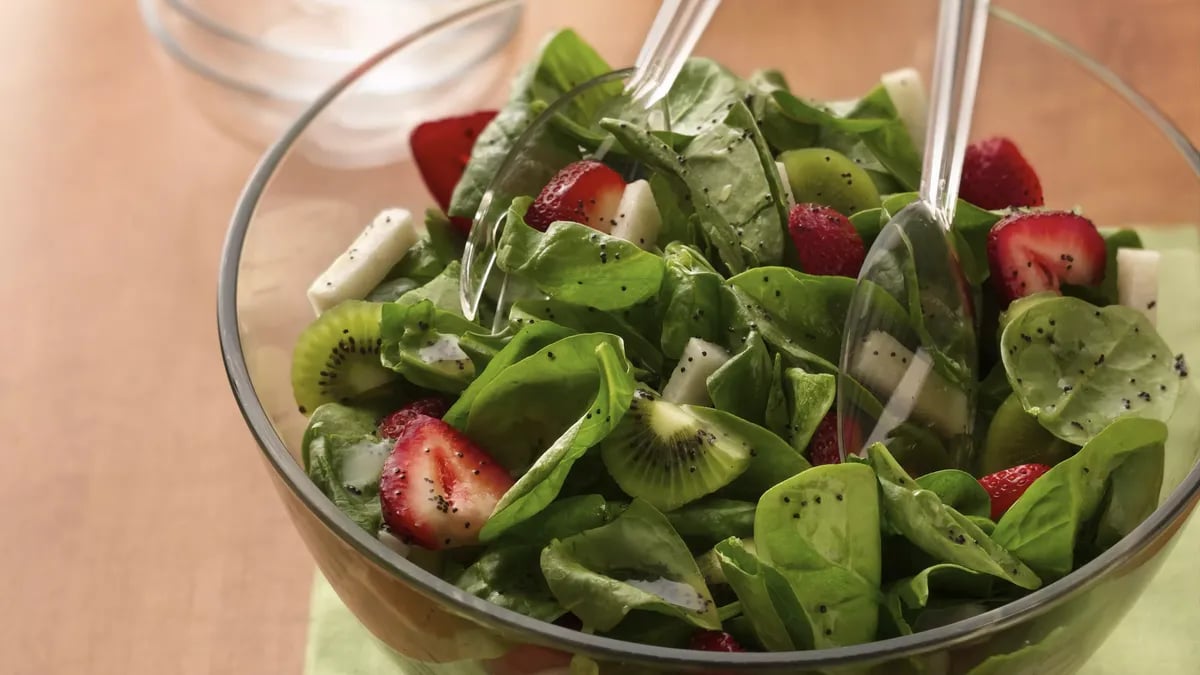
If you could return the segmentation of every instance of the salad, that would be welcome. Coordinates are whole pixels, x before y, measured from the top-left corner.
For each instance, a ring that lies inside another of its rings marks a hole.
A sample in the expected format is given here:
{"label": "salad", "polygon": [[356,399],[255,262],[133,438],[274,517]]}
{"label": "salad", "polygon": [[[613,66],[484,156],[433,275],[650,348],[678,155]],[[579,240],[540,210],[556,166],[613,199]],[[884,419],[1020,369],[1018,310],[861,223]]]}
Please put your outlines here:
{"label": "salad", "polygon": [[[488,293],[478,318],[465,318],[459,298],[463,242],[489,182],[521,131],[550,103],[574,86],[612,70],[574,31],[552,34],[517,80],[505,108],[425,123],[412,132],[412,151],[437,206],[418,219],[403,209],[385,210],[313,284],[308,296],[318,316],[297,339],[291,376],[299,412],[309,417],[301,454],[307,474],[349,518],[416,563],[472,594],[528,616],[620,639],[720,651],[822,649],[913,633],[1002,605],[1070,573],[1126,535],[1156,507],[1163,478],[1168,420],[1187,381],[1188,367],[1155,330],[1159,254],[1144,249],[1133,230],[1101,230],[1079,211],[1047,209],[1038,175],[1009,138],[982,140],[969,148],[952,236],[979,313],[979,382],[952,381],[915,402],[913,418],[859,458],[841,462],[834,412],[843,323],[865,252],[891,215],[916,198],[925,103],[920,79],[912,69],[889,73],[857,101],[818,102],[792,91],[778,71],[762,70],[744,80],[707,58],[690,59],[665,100],[669,132],[651,128],[637,111],[596,119],[620,90],[597,89],[554,117],[555,134],[580,157],[538,189],[510,200],[495,262],[520,292],[502,312]],[[868,395],[883,399],[898,387],[911,353],[900,336],[879,333],[861,346],[846,375]],[[895,305],[915,331],[923,310],[899,265]],[[979,462],[970,472],[949,467],[954,444],[970,444]]]}

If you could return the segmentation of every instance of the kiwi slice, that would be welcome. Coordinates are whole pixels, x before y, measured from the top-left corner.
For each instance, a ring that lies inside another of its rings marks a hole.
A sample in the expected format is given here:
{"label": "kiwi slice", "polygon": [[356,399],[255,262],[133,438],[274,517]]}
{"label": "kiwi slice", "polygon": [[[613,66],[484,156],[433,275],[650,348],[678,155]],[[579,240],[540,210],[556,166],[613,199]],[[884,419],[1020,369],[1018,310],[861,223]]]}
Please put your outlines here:
{"label": "kiwi slice", "polygon": [[638,389],[627,413],[601,445],[601,458],[610,475],[627,495],[643,499],[662,511],[669,511],[715,491],[726,485],[745,471],[749,464],[752,450],[749,443],[714,424],[701,420],[690,412],[691,406],[682,406],[661,400],[648,390]]}
{"label": "kiwi slice", "polygon": [[778,159],[784,164],[796,203],[813,203],[827,205],[847,216],[859,211],[879,207],[881,203],[878,190],[867,172],[844,155],[834,150],[823,148],[806,148],[783,152]]}
{"label": "kiwi slice", "polygon": [[382,304],[353,300],[343,302],[323,313],[300,334],[293,355],[291,375],[294,396],[300,412],[307,415],[322,404],[330,402],[348,403],[355,398],[389,384],[398,376],[384,366],[380,362]]}
{"label": "kiwi slice", "polygon": [[1052,466],[1070,457],[1076,451],[1077,447],[1056,437],[1043,427],[1034,416],[1025,411],[1017,395],[1013,393],[1001,404],[991,421],[987,434],[979,469],[980,475],[986,475],[1021,464],[1038,463]]}

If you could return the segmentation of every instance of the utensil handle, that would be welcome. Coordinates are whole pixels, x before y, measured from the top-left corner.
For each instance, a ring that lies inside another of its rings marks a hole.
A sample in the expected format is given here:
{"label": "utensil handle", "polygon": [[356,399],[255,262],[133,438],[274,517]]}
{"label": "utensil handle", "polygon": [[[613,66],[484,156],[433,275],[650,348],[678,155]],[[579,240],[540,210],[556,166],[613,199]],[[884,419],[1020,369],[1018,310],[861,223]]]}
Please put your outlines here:
{"label": "utensil handle", "polygon": [[720,0],[663,0],[635,63],[635,71],[626,89],[634,101],[648,108],[656,103],[666,95],[720,3]]}
{"label": "utensil handle", "polygon": [[928,118],[920,194],[921,199],[942,218],[944,227],[948,227],[954,214],[962,172],[962,163],[968,141],[988,18],[989,0],[941,0],[932,82],[930,113]]}

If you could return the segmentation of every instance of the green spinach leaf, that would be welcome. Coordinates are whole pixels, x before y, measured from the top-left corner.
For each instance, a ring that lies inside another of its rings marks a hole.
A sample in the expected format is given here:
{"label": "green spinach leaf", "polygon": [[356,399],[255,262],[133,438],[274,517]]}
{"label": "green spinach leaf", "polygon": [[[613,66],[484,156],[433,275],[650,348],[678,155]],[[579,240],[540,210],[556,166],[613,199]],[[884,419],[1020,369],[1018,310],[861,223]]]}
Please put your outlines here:
{"label": "green spinach leaf", "polygon": [[716,343],[723,343],[722,306],[723,278],[714,270],[700,252],[689,246],[674,242],[668,245],[664,253],[665,273],[659,304],[663,307],[661,319],[661,345],[664,356],[669,359],[679,359],[689,338],[696,337]]}
{"label": "green spinach leaf", "polygon": [[686,505],[666,514],[676,531],[693,550],[705,550],[731,536],[746,538],[753,537],[754,517],[756,506],[753,502],[727,499],[716,497],[710,497]]}
{"label": "green spinach leaf", "polygon": [[514,364],[532,355],[546,346],[572,335],[574,331],[550,321],[540,321],[535,324],[527,323],[491,358],[487,366],[471,383],[451,407],[443,418],[447,423],[461,431],[465,431],[469,415],[479,394],[501,373]]}
{"label": "green spinach leaf", "polygon": [[1098,554],[1132,529],[1156,508],[1162,477],[1166,425],[1156,420],[1130,417],[1113,422],[1093,438],[1074,456],[1060,463],[1035,481],[998,522],[994,538],[1046,579],[1053,580],[1065,575],[1078,566],[1080,552],[1087,556]]}
{"label": "green spinach leaf", "polygon": [[321,491],[348,517],[374,537],[382,527],[382,515],[379,500],[379,479],[383,464],[391,450],[393,443],[380,440],[375,434],[376,416],[371,412],[334,403],[327,403],[317,408],[311,417],[302,442],[302,455],[306,472]]}
{"label": "green spinach leaf", "polygon": [[788,434],[790,444],[799,453],[804,453],[812,437],[821,421],[831,408],[836,398],[836,376],[827,373],[813,374],[799,368],[790,368],[785,371],[785,380],[791,412]]}
{"label": "green spinach leaf", "polygon": [[612,523],[566,538],[553,541],[541,554],[541,568],[552,592],[562,606],[580,618],[586,627],[602,631],[612,630],[633,609],[658,613],[685,621],[700,628],[715,629],[721,627],[715,604],[690,552],[666,518],[646,502],[637,499]]}
{"label": "green spinach leaf", "polygon": [[755,519],[755,545],[762,560],[779,570],[789,581],[795,594],[811,620],[816,648],[865,642],[875,639],[882,565],[880,547],[879,499],[874,474],[870,467],[855,462],[814,467],[782,482],[765,493],[759,501]]}
{"label": "green spinach leaf", "polygon": [[1145,316],[1136,310],[1121,306],[1096,307],[1078,298],[1036,296],[1022,299],[1010,307],[1001,338],[1001,352],[1008,379],[1024,407],[1053,435],[1081,446],[1118,418],[1133,416],[1166,421],[1173,412],[1179,389],[1179,378],[1173,367],[1173,353]]}
{"label": "green spinach leaf", "polygon": [[475,398],[466,423],[466,434],[492,453],[493,457],[514,472],[523,472],[517,482],[500,500],[487,524],[480,531],[481,541],[490,542],[509,528],[538,513],[555,499],[575,461],[613,429],[630,406],[635,384],[631,365],[622,354],[619,339],[607,334],[580,334],[561,339],[501,371]]}
{"label": "green spinach leaf", "polygon": [[909,189],[919,188],[922,161],[921,156],[884,87],[880,85],[873,89],[852,108],[847,117],[851,119],[865,119],[869,120],[886,119],[888,123],[873,129],[863,131],[860,135],[863,144],[897,181]]}
{"label": "green spinach leaf", "polygon": [[622,239],[603,234],[581,224],[564,221],[555,222],[543,233],[525,224],[524,215],[533,199],[523,197],[513,200],[497,250],[497,267],[527,279],[555,300],[607,310],[627,308],[655,296],[659,291],[664,275],[664,264],[661,258]]}
{"label": "green spinach leaf", "polygon": [[937,561],[953,563],[1009,581],[1023,588],[1037,589],[1042,583],[1038,576],[1019,559],[987,535],[971,520],[943,502],[934,492],[923,488],[910,478],[880,442],[867,448],[868,460],[874,468],[881,488],[882,509],[888,525]]}
{"label": "green spinach leaf", "polygon": [[809,614],[801,603],[788,579],[778,570],[746,549],[744,543],[734,536],[716,545],[714,549],[726,579],[734,591],[759,643],[767,650],[784,651],[814,648],[814,628]]}
{"label": "green spinach leaf", "polygon": [[920,488],[933,492],[947,506],[968,517],[973,516],[988,518],[991,512],[991,501],[988,494],[975,477],[966,472],[954,469],[943,469],[919,476],[915,481]]}
{"label": "green spinach leaf", "polygon": [[553,621],[566,613],[551,592],[539,568],[542,549],[552,540],[567,537],[609,523],[615,516],[607,502],[599,495],[586,495],[557,501],[538,514],[510,529],[501,540],[491,546],[455,580],[455,585],[472,594],[506,608],[546,621]]}
{"label": "green spinach leaf", "polygon": [[594,307],[577,305],[553,299],[524,299],[516,302],[509,311],[509,322],[519,327],[543,321],[550,321],[578,332],[610,333],[622,339],[625,352],[634,363],[653,372],[660,372],[663,366],[663,354],[655,344],[651,342],[626,320],[616,313],[599,310]]}
{"label": "green spinach leaf", "polygon": [[771,376],[764,414],[764,426],[777,436],[791,441],[794,436],[794,431],[790,428],[791,422],[787,385],[781,354],[776,353],[772,363]]}
{"label": "green spinach leaf", "polygon": [[795,120],[786,114],[773,95],[777,90],[787,92],[789,89],[783,74],[776,70],[761,70],[754,73],[749,80],[751,91],[751,109],[755,116],[765,140],[776,154],[793,149],[811,147],[817,137],[818,127],[814,124]]}
{"label": "green spinach leaf", "polygon": [[760,336],[752,331],[741,350],[710,375],[707,381],[707,388],[714,407],[759,425],[764,425],[766,408],[771,389],[773,369],[773,360]]}
{"label": "green spinach leaf", "polygon": [[743,331],[757,330],[766,342],[792,360],[825,372],[836,372],[835,363],[839,357],[846,314],[856,281],[847,277],[809,275],[783,267],[764,267],[745,272],[728,280],[727,285],[734,293],[737,303],[733,310]]}
{"label": "green spinach leaf", "polygon": [[394,301],[399,305],[410,305],[418,303],[424,300],[428,300],[439,310],[462,316],[462,308],[460,286],[461,264],[455,260],[446,265],[440,274],[425,284],[404,293]]}
{"label": "green spinach leaf", "polygon": [[383,365],[399,373],[412,384],[437,391],[456,394],[464,390],[475,377],[475,364],[460,346],[459,341],[464,334],[483,330],[479,326],[457,314],[436,308],[432,300],[424,299],[413,304],[385,303],[382,307],[380,355]]}
{"label": "green spinach leaf", "polygon": [[783,199],[783,186],[774,159],[761,136],[752,115],[743,103],[736,101],[725,111],[724,120],[693,139],[683,151],[681,176],[691,189],[693,200],[701,211],[712,209],[733,228],[745,260],[753,266],[777,264],[782,260],[786,215]]}
{"label": "green spinach leaf", "polygon": [[786,219],[781,198],[783,186],[769,151],[750,112],[741,101],[734,101],[724,114],[721,123],[710,127],[692,140],[680,154],[650,132],[626,121],[606,119],[600,125],[611,133],[637,158],[653,168],[676,178],[686,187],[688,199],[696,209],[705,238],[716,250],[721,263],[733,274],[755,264],[771,264],[781,260],[783,248],[783,226]]}
{"label": "green spinach leaf", "polygon": [[702,135],[721,122],[729,110],[728,104],[743,100],[750,90],[746,83],[721,65],[707,58],[693,57],[685,62],[664,100],[664,105],[670,116],[670,129],[673,133],[693,137]]}
{"label": "green spinach leaf", "polygon": [[991,595],[993,586],[992,577],[955,564],[941,563],[929,567],[915,575],[895,582],[886,590],[884,605],[896,629],[897,634],[905,635],[913,633],[912,624],[925,608],[938,596],[948,596],[952,598],[987,598]]}
{"label": "green spinach leaf", "polygon": [[886,219],[882,207],[860,210],[848,218],[863,241],[866,251],[870,249],[876,238],[886,223]]}
{"label": "green spinach leaf", "polygon": [[504,608],[512,610],[543,621],[554,621],[568,612],[554,597],[538,567],[542,550],[541,546],[525,544],[502,544],[489,548],[454,581],[455,585],[466,592]]}
{"label": "green spinach leaf", "polygon": [[608,523],[615,519],[623,509],[623,505],[607,501],[602,495],[590,494],[559,499],[548,505],[545,509],[507,530],[497,544],[524,544],[536,546],[540,549],[555,539],[561,539]]}

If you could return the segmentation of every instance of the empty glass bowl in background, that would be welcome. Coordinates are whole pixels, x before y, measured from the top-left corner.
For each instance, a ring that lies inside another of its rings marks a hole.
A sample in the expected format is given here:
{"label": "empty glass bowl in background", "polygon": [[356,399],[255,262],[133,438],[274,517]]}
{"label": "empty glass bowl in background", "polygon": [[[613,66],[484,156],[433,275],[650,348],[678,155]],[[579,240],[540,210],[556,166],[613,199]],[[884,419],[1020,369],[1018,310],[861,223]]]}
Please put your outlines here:
{"label": "empty glass bowl in background", "polygon": [[[398,158],[336,168],[313,154],[375,76],[473,26],[492,26],[514,11],[516,2],[492,0],[403,38],[353,72],[303,113],[265,157],[246,187],[229,232],[221,271],[218,313],[221,344],[234,393],[269,465],[274,485],[318,565],[344,602],[373,634],[406,658],[433,663],[461,662],[497,674],[519,662],[564,665],[570,654],[586,654],[601,663],[601,672],[1048,673],[1072,672],[1101,643],[1161,564],[1172,539],[1200,498],[1200,467],[1166,478],[1173,490],[1151,517],[1120,543],[1073,574],[1008,605],[959,622],[900,638],[831,650],[785,653],[721,654],[670,649],[603,638],[533,620],[466,594],[409,562],[353,524],[309,481],[297,459],[305,419],[295,410],[288,369],[294,340],[312,317],[304,289],[380,209],[398,205],[418,213],[433,203],[411,162]],[[989,32],[974,135],[1004,134],[1014,138],[1040,174],[1050,207],[1082,206],[1099,226],[1193,223],[1200,212],[1200,154],[1169,123],[1107,70],[1016,18],[999,11]],[[741,0],[724,4],[696,50],[745,75],[757,67],[779,67],[797,92],[821,99],[858,96],[875,85],[881,72],[912,64],[928,75],[936,2],[904,0]],[[654,12],[655,3],[539,0],[529,3],[528,22],[541,12],[552,16],[470,68],[461,78],[492,83],[462,100],[448,100],[428,117],[503,103],[508,79],[533,52],[543,31],[571,24],[616,67],[630,66]],[[388,118],[405,105],[398,94],[377,110],[380,136],[401,142],[411,118]]]}
{"label": "empty glass bowl in background", "polygon": [[[225,131],[259,150],[278,138],[294,119],[336,80],[399,37],[476,3],[468,0],[139,0],[143,21],[171,59],[173,73],[200,110]],[[302,150],[320,163],[345,167],[372,165],[403,159],[407,154],[407,131],[420,121],[473,106],[477,96],[486,96],[492,83],[508,74],[502,63],[490,71],[485,67],[512,36],[520,19],[521,3],[516,3],[483,21],[468,22],[425,41],[420,46],[363,74],[309,133]]]}

